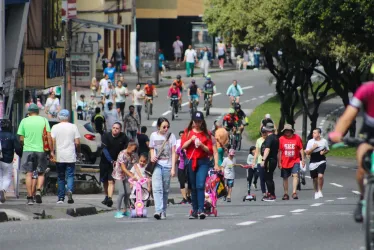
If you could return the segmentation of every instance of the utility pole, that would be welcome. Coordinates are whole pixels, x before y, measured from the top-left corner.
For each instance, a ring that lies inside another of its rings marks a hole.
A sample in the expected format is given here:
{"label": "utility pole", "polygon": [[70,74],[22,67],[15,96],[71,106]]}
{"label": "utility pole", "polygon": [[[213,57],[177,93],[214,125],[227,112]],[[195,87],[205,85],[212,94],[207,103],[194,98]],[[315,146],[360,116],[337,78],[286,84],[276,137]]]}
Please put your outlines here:
{"label": "utility pole", "polygon": [[302,125],[302,139],[304,144],[307,143],[307,126],[308,118],[307,114],[309,106],[308,97],[308,85],[309,84],[305,83],[306,86],[305,87],[301,94],[302,94],[302,98],[304,98],[307,107],[303,107]]}
{"label": "utility pole", "polygon": [[5,1],[0,1],[0,119],[2,119],[4,115],[5,111],[5,102],[4,104],[5,99],[5,95],[3,94],[5,81]]}
{"label": "utility pole", "polygon": [[132,0],[132,18],[131,31],[134,32],[136,31],[136,1],[134,0]]}
{"label": "utility pole", "polygon": [[[67,18],[67,23],[65,31],[65,38],[66,36],[65,45],[66,50],[65,65],[65,71],[64,86],[65,104],[65,108],[71,112],[71,115],[72,113],[72,94],[71,73],[71,49],[72,29],[72,20],[68,19]],[[74,116],[72,114],[71,118]]]}

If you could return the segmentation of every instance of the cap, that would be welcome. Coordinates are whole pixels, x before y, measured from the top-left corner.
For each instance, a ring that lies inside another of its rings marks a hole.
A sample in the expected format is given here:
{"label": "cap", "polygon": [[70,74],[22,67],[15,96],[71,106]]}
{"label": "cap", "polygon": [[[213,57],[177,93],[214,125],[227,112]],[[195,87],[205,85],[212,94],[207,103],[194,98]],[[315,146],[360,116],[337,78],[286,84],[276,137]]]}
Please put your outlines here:
{"label": "cap", "polygon": [[192,119],[192,120],[196,121],[200,121],[204,120],[204,116],[202,112],[201,111],[197,111],[193,114]]}
{"label": "cap", "polygon": [[59,117],[64,117],[68,118],[69,116],[69,111],[66,109],[62,109],[58,114]]}
{"label": "cap", "polygon": [[292,125],[288,124],[285,124],[283,129],[282,132],[287,131],[285,130],[289,130],[293,132],[294,132],[294,128],[293,130]]}
{"label": "cap", "polygon": [[265,117],[266,118],[268,119],[271,118],[270,114],[266,114]]}
{"label": "cap", "polygon": [[265,125],[262,129],[268,132],[271,132],[275,130],[274,128],[274,124],[272,123],[267,123],[266,126]]}
{"label": "cap", "polygon": [[39,109],[37,105],[33,103],[29,105],[28,110],[30,112],[39,112]]}
{"label": "cap", "polygon": [[112,102],[108,102],[107,106],[108,105],[109,106],[113,106],[113,103]]}
{"label": "cap", "polygon": [[232,108],[229,109],[229,114],[234,114],[235,112],[236,111]]}
{"label": "cap", "polygon": [[230,149],[229,151],[229,155],[235,155],[235,150],[234,149]]}

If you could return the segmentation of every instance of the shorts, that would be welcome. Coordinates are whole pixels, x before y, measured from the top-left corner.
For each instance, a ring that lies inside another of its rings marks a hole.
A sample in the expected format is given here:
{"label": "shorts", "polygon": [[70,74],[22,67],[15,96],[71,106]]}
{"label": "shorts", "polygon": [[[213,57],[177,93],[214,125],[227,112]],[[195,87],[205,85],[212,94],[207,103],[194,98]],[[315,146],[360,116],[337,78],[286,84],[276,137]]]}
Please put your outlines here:
{"label": "shorts", "polygon": [[27,173],[36,171],[38,173],[44,173],[47,168],[48,164],[47,154],[44,152],[23,152],[23,155],[21,161],[21,169],[25,172]]}
{"label": "shorts", "polygon": [[234,187],[234,179],[226,179],[226,185],[229,189],[230,188]]}
{"label": "shorts", "polygon": [[291,176],[291,174],[297,174],[300,169],[300,163],[295,163],[293,167],[291,168],[282,168],[281,171],[281,177],[283,178],[287,178]]}
{"label": "shorts", "polygon": [[317,178],[319,174],[322,174],[323,175],[326,169],[326,163],[324,163],[320,164],[316,169],[310,171],[310,175],[312,179],[313,179]]}
{"label": "shorts", "polygon": [[219,55],[218,57],[219,61],[221,59],[225,59],[225,55]]}
{"label": "shorts", "polygon": [[181,58],[181,53],[177,52],[179,53],[174,53],[175,58]]}
{"label": "shorts", "polygon": [[112,176],[113,168],[112,164],[104,162],[100,162],[100,181],[104,183],[105,182],[110,181],[114,181],[114,178]]}
{"label": "shorts", "polygon": [[197,102],[199,100],[199,96],[197,95],[190,95],[190,101],[196,100]]}
{"label": "shorts", "polygon": [[125,102],[116,102],[116,108],[122,110],[124,110],[125,106]]}
{"label": "shorts", "polygon": [[180,189],[184,189],[188,179],[187,176],[186,169],[187,168],[183,169],[178,168],[178,180],[180,184]]}
{"label": "shorts", "polygon": [[152,100],[153,100],[153,95],[148,95],[147,93],[146,97]]}

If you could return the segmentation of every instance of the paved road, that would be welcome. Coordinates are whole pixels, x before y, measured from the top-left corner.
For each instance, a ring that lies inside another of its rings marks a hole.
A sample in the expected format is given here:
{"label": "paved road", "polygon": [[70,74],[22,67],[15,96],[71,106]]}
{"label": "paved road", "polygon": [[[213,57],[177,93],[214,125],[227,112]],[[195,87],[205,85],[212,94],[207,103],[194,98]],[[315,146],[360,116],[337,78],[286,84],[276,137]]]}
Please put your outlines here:
{"label": "paved road", "polygon": [[[353,222],[352,213],[357,200],[354,166],[347,162],[329,162],[326,173],[324,198],[315,201],[311,180],[307,178],[307,184],[299,194],[299,200],[284,201],[280,199],[283,194],[279,169],[275,173],[277,202],[269,203],[260,201],[261,191],[255,191],[259,200],[251,202],[241,202],[246,190],[245,170],[237,168],[237,175],[231,203],[218,201],[218,218],[210,217],[203,221],[197,220],[188,220],[189,205],[169,205],[166,221],[156,221],[151,217],[144,219],[114,219],[112,213],[107,213],[79,218],[54,220],[25,221],[0,224],[0,239],[1,249],[96,249],[109,248],[114,250],[135,249],[141,250],[167,247],[167,249],[262,249],[362,249],[364,243],[362,226]],[[208,117],[208,125],[211,126],[214,120],[227,110],[228,101],[224,93],[234,76],[244,88],[248,86],[242,99],[244,109],[250,111],[274,92],[274,88],[267,83],[268,72],[264,71],[251,72],[225,72],[214,75],[220,95],[216,96],[214,102],[214,115]],[[168,105],[165,97],[166,89],[160,89],[160,97],[155,99],[154,119],[142,122],[153,130],[152,124],[158,116],[168,111]],[[186,126],[189,115],[185,108],[180,117],[170,125],[172,132],[176,133]],[[251,142],[243,141],[243,151],[237,153],[238,162],[243,162]],[[149,214],[153,215],[153,208],[149,208]],[[201,78],[196,79],[201,85]]]}

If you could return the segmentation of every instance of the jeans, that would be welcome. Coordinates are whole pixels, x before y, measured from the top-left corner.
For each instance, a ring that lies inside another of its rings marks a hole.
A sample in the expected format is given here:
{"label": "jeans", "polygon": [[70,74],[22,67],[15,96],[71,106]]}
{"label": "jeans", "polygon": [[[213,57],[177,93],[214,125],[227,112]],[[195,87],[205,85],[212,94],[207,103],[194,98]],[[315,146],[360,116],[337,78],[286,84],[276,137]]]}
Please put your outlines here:
{"label": "jeans", "polygon": [[204,60],[204,59],[200,61],[200,64],[202,65],[200,65],[203,72],[203,74],[205,77],[209,74],[208,70],[209,72],[209,67],[210,63],[209,60]]}
{"label": "jeans", "polygon": [[117,210],[119,211],[121,210],[122,202],[123,200],[124,204],[124,208],[127,209],[129,206],[129,199],[131,190],[130,187],[129,183],[127,179],[124,179],[122,182],[123,188],[120,188],[117,200]]}
{"label": "jeans", "polygon": [[271,195],[275,196],[275,187],[273,177],[274,172],[277,166],[277,159],[267,159],[265,163],[265,179],[268,191],[270,194]]}
{"label": "jeans", "polygon": [[139,122],[141,125],[141,115],[142,105],[135,105],[136,111],[139,117]]}
{"label": "jeans", "polygon": [[166,212],[166,210],[168,202],[168,197],[170,185],[171,171],[171,166],[169,166],[165,167],[158,164],[156,164],[152,177],[152,184],[153,194],[155,206],[155,212],[157,213]]}
{"label": "jeans", "polygon": [[250,194],[252,182],[253,178],[254,179],[253,183],[256,184],[257,182],[258,175],[258,171],[255,167],[254,169],[250,168],[247,171],[247,186],[248,194]]}
{"label": "jeans", "polygon": [[261,165],[259,164],[257,164],[257,167],[260,180],[260,184],[262,193],[265,194],[266,192],[265,177],[265,168],[261,167]]}
{"label": "jeans", "polygon": [[192,62],[193,63],[189,62],[186,62],[186,71],[187,77],[191,77],[189,76],[193,77],[194,73],[194,63]]}
{"label": "jeans", "polygon": [[116,61],[116,72],[122,73],[122,61]]}
{"label": "jeans", "polygon": [[134,141],[135,143],[137,139],[137,130],[126,130],[126,135],[129,139],[130,140]]}
{"label": "jeans", "polygon": [[189,188],[191,189],[191,193],[192,207],[194,212],[203,212],[204,210],[205,192],[205,183],[210,165],[210,162],[208,158],[204,159],[197,160],[197,167],[196,171],[192,171],[192,161],[189,161],[187,165],[184,166],[187,167]]}
{"label": "jeans", "polygon": [[13,164],[11,163],[7,163],[0,161],[0,190],[4,190],[7,191],[12,181],[13,168]]}
{"label": "jeans", "polygon": [[[74,181],[75,167],[75,163],[56,163],[56,167],[58,176],[58,198],[60,199],[64,199],[65,197],[65,186],[66,182],[67,182],[67,190],[73,193],[74,189]],[[67,172],[67,181],[66,181],[65,176]]]}

